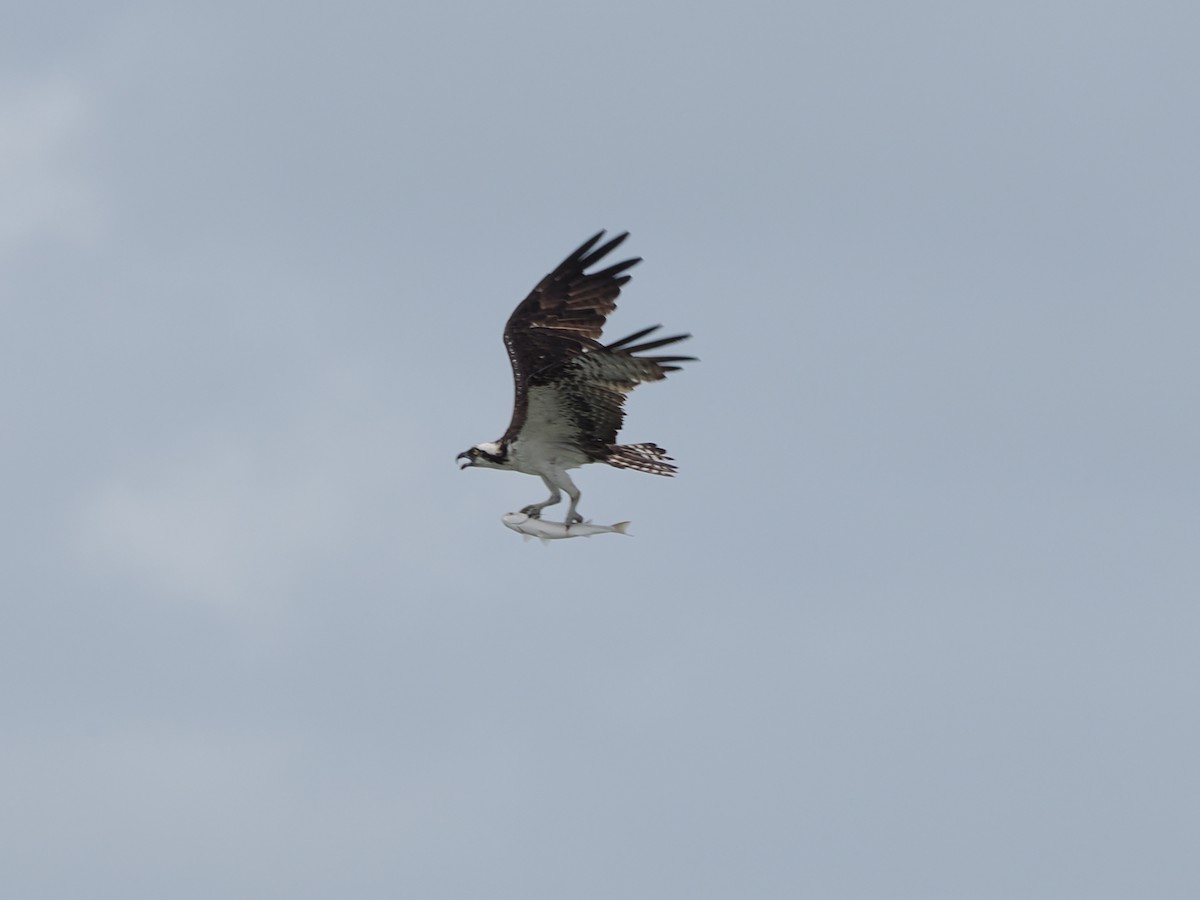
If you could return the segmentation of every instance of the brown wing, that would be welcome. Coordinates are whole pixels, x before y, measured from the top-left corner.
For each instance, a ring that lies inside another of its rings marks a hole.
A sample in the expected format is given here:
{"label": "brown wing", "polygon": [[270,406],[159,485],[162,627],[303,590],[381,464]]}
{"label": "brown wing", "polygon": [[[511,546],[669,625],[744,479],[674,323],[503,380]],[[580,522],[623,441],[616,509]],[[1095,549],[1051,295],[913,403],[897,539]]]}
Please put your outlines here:
{"label": "brown wing", "polygon": [[571,361],[586,350],[601,347],[598,341],[607,317],[615,308],[620,289],[631,277],[625,271],[640,262],[640,258],[629,259],[594,273],[585,272],[623,242],[629,233],[623,233],[597,247],[604,234],[603,230],[580,246],[547,275],[515,309],[504,328],[504,340],[513,370],[515,394],[514,413],[506,437],[515,436],[524,423],[528,408],[529,386],[548,383]]}
{"label": "brown wing", "polygon": [[583,244],[547,275],[515,309],[505,327],[504,338],[517,383],[545,372],[550,367],[561,365],[598,341],[607,317],[615,308],[620,289],[632,276],[621,274],[642,260],[635,258],[626,260],[601,271],[589,274],[585,270],[603,258],[627,238],[629,233],[623,233],[593,250],[604,234],[603,230]]}
{"label": "brown wing", "polygon": [[[638,354],[685,340],[689,335],[678,335],[635,343],[661,326],[653,326],[608,345],[588,348],[567,362],[553,380],[545,384],[533,383],[529,388],[532,406],[550,406],[558,411],[557,420],[570,429],[572,441],[594,459],[607,459],[615,447],[618,433],[623,423],[625,398],[638,384],[665,379],[668,373],[680,369],[676,363],[694,360],[687,356],[643,356]],[[529,427],[528,431],[551,430],[540,424],[543,416]]]}
{"label": "brown wing", "polygon": [[[535,443],[576,445],[594,459],[608,459],[621,448],[613,449],[624,417],[624,397],[640,383],[659,380],[693,357],[636,355],[684,340],[688,335],[642,340],[660,327],[654,325],[606,346],[599,341],[607,316],[615,310],[620,289],[632,277],[623,273],[641,260],[632,258],[595,273],[585,271],[625,240],[625,233],[597,247],[604,233],[600,232],[582,245],[547,276],[513,312],[503,334],[514,373],[515,397],[513,418],[502,441],[523,440]],[[667,474],[671,467],[658,461],[655,469],[642,469]],[[646,466],[640,455],[635,463]]]}

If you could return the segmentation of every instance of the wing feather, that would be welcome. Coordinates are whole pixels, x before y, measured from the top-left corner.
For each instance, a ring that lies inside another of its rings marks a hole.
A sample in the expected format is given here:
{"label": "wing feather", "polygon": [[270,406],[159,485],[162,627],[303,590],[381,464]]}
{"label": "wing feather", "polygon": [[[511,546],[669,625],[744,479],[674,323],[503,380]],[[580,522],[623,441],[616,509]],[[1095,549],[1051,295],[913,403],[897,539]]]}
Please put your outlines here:
{"label": "wing feather", "polygon": [[[688,338],[686,334],[636,343],[662,326],[654,325],[606,346],[599,341],[608,316],[615,310],[621,287],[632,278],[625,272],[641,260],[632,258],[591,273],[585,271],[625,241],[627,232],[602,243],[603,230],[586,241],[550,272],[514,310],[503,333],[513,371],[515,396],[513,417],[503,440],[514,440],[521,434],[530,413],[530,391],[537,389],[535,419],[524,438],[577,444],[593,458],[605,458],[615,444],[623,420],[625,396],[640,383],[659,380],[680,367],[670,364],[693,360],[693,356],[635,356]],[[562,421],[543,421],[551,410]]]}

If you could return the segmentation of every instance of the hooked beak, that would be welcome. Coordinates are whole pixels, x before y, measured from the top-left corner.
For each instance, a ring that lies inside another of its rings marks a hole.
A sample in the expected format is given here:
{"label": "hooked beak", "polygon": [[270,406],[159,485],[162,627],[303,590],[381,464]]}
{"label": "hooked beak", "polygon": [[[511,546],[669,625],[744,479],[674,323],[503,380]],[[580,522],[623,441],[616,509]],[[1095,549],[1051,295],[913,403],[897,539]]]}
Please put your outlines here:
{"label": "hooked beak", "polygon": [[458,463],[460,471],[472,466],[474,464],[470,457],[465,453],[464,453],[455,458]]}

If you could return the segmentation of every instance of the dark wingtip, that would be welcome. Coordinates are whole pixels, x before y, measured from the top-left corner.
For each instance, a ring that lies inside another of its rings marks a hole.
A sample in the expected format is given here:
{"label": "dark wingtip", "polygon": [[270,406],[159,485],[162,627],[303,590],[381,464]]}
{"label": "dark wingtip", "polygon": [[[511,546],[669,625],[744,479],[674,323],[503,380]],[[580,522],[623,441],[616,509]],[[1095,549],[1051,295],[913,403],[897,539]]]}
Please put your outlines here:
{"label": "dark wingtip", "polygon": [[592,273],[592,277],[599,279],[612,279],[616,281],[620,284],[623,284],[630,280],[632,276],[620,274],[642,261],[640,257],[638,258],[632,258],[613,265],[599,272]]}
{"label": "dark wingtip", "polygon": [[592,246],[604,236],[605,232],[601,231],[580,249],[587,255],[580,259],[580,268],[585,269],[611,252],[628,238],[630,232],[623,232],[592,251]]}
{"label": "dark wingtip", "polygon": [[660,323],[641,330],[616,341],[608,345],[608,349],[621,349],[657,330],[662,327]]}
{"label": "dark wingtip", "polygon": [[610,347],[619,349],[623,352],[629,354],[643,353],[647,351],[673,344],[689,338],[690,334],[675,335],[644,342],[633,346],[629,345],[631,341],[644,336],[647,332],[625,338]]}
{"label": "dark wingtip", "polygon": [[582,258],[586,253],[602,239],[606,231],[602,229],[595,234],[583,243],[573,252],[568,257],[570,260]]}

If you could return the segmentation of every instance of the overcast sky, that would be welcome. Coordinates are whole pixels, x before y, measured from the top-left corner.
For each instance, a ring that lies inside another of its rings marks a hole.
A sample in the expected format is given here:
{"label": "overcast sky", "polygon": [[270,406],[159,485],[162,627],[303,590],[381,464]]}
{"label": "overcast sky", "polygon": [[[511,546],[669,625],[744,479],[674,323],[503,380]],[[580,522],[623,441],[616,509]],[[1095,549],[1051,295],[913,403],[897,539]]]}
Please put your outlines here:
{"label": "overcast sky", "polygon": [[[0,894],[23,900],[230,900],[356,898],[993,900],[1200,897],[1200,253],[1200,8],[1189,2],[825,3],[240,3],[44,2],[6,11],[0,31]],[[512,384],[499,334],[512,307],[569,251],[601,227],[633,234],[620,251],[643,257],[612,321],[611,338],[656,323],[691,333],[697,364],[633,395],[624,439],[664,445],[682,468],[673,481],[593,466],[577,472],[582,514],[604,523],[631,518],[633,536],[524,544],[499,517],[545,495],[536,478],[455,467],[454,455],[505,430]]]}

